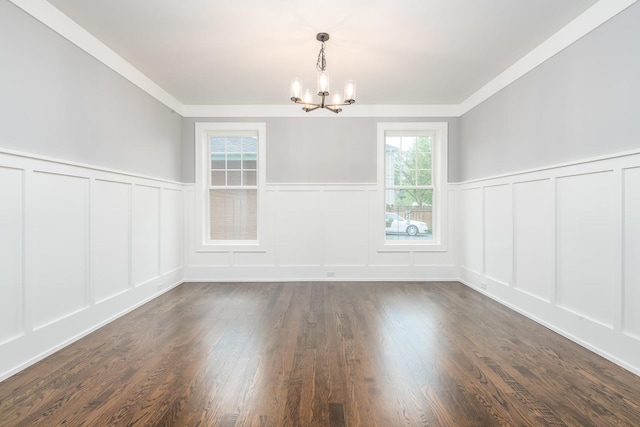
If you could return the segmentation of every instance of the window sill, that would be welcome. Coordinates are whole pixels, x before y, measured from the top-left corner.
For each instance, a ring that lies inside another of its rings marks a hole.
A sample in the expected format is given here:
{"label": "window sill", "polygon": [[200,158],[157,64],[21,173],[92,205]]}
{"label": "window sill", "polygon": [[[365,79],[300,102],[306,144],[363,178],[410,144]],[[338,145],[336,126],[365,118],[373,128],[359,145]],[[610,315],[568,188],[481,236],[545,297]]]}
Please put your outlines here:
{"label": "window sill", "polygon": [[397,242],[399,243],[385,241],[378,246],[377,253],[406,252],[444,252],[448,251],[447,245],[442,243],[435,242],[415,243]]}
{"label": "window sill", "polygon": [[445,247],[432,247],[428,248],[412,246],[404,246],[400,247],[396,247],[379,249],[378,248],[377,253],[384,253],[407,252],[422,253],[439,252],[447,252],[448,249]]}
{"label": "window sill", "polygon": [[198,253],[234,252],[257,253],[266,253],[267,251],[264,244],[255,243],[251,242],[251,243],[204,243],[199,245],[194,251]]}

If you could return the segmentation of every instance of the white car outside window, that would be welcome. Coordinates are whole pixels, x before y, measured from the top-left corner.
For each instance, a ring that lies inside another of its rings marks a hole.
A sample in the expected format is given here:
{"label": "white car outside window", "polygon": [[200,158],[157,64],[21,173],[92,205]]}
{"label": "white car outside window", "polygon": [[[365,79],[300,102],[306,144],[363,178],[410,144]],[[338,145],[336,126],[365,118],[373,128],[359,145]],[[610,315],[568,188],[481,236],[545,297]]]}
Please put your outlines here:
{"label": "white car outside window", "polygon": [[386,226],[386,233],[406,233],[409,235],[414,236],[420,233],[424,234],[428,232],[428,227],[426,223],[412,220],[408,220],[393,213],[387,212],[385,224]]}

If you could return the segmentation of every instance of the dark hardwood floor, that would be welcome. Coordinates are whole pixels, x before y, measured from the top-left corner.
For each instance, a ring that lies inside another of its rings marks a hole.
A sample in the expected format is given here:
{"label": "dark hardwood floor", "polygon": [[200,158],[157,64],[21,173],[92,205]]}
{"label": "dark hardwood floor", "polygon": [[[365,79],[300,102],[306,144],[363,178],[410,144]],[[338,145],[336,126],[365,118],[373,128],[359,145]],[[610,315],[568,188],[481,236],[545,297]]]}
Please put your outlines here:
{"label": "dark hardwood floor", "polygon": [[458,283],[329,283],[184,284],[12,377],[0,384],[0,426],[331,426],[640,426],[640,378]]}

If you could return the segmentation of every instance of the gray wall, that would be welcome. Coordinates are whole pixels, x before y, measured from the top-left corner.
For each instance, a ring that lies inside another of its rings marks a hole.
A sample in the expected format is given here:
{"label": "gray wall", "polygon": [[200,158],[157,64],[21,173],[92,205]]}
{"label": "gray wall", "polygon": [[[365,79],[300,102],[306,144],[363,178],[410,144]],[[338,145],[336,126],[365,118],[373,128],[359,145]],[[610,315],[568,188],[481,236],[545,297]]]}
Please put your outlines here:
{"label": "gray wall", "polygon": [[[267,183],[307,184],[376,183],[376,166],[377,122],[422,121],[447,121],[449,125],[449,178],[457,176],[458,170],[458,118],[412,118],[408,119],[382,118],[308,117],[310,118],[260,118],[240,120],[254,122],[265,122],[267,130]],[[183,182],[194,182],[195,177],[194,136],[195,123],[209,121],[241,121],[237,119],[187,118],[183,122]]]}
{"label": "gray wall", "polygon": [[182,118],[138,88],[6,0],[0,0],[0,148],[8,149],[160,178],[179,181],[181,177],[181,134]]}
{"label": "gray wall", "polygon": [[640,148],[640,2],[626,10],[461,117],[460,122],[460,175],[455,178],[460,181],[490,176]]}

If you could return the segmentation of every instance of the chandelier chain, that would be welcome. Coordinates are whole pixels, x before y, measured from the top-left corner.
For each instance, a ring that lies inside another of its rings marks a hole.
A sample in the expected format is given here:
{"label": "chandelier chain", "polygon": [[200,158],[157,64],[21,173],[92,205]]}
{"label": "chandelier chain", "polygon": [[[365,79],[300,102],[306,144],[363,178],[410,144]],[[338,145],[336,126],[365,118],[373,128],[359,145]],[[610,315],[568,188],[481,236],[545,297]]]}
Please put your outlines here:
{"label": "chandelier chain", "polygon": [[318,55],[316,66],[317,71],[324,72],[326,69],[325,47],[325,43],[323,40],[321,43],[321,47],[320,51]]}

